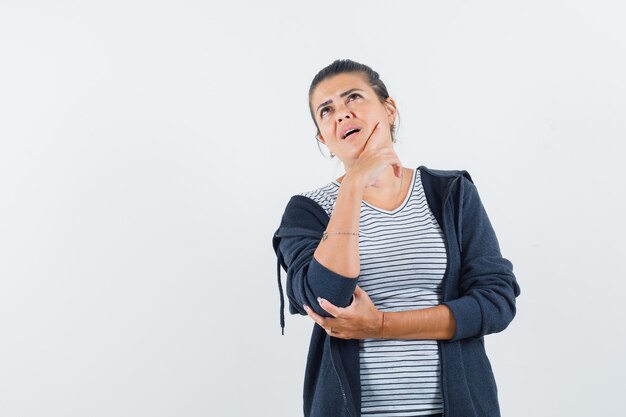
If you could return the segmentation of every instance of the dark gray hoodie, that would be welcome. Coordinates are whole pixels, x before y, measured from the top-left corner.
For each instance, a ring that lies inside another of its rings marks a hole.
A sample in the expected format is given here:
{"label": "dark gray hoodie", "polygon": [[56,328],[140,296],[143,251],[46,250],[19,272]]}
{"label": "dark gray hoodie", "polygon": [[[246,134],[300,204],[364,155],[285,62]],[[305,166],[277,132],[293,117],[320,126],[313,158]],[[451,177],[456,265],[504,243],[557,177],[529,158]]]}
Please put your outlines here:
{"label": "dark gray hoodie", "polygon": [[[520,292],[510,261],[502,257],[496,236],[468,171],[434,170],[419,166],[422,182],[427,201],[443,231],[448,261],[442,284],[442,303],[449,307],[455,318],[456,332],[452,339],[438,342],[441,358],[441,381],[445,417],[500,417],[495,379],[485,351],[483,336],[504,330],[516,314],[515,301]],[[350,305],[358,279],[341,276],[320,264],[313,256],[330,218],[323,208],[307,197],[295,195],[288,203],[272,243],[277,256],[278,281],[281,305],[280,312],[281,326],[284,334],[284,302],[280,271],[282,266],[287,272],[287,292],[290,313],[305,315],[304,303],[323,316],[330,316],[316,301],[321,296],[340,308]],[[313,328],[306,365],[303,398],[304,417],[360,417],[360,395],[359,340],[331,337],[317,323]]]}

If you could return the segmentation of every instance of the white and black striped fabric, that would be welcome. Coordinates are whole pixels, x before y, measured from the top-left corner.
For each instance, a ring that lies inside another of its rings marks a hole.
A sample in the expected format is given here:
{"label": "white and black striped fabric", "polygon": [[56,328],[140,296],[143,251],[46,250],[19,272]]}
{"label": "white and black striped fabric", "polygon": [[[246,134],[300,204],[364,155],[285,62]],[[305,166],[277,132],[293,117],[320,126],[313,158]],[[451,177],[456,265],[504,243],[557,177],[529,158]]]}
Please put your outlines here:
{"label": "white and black striped fabric", "polygon": [[[402,204],[392,211],[377,208],[365,202],[361,204],[359,235],[359,250],[361,267],[358,285],[366,291],[378,309],[385,312],[413,310],[435,306],[441,302],[441,283],[446,267],[446,254],[442,231],[428,205],[423,190],[419,169],[414,169],[411,180],[413,185]],[[368,417],[403,417],[433,415],[443,413],[440,377],[440,361],[437,340],[364,339],[360,341],[361,414]],[[333,181],[323,187],[301,194],[314,200],[331,215],[340,185],[337,181]]]}

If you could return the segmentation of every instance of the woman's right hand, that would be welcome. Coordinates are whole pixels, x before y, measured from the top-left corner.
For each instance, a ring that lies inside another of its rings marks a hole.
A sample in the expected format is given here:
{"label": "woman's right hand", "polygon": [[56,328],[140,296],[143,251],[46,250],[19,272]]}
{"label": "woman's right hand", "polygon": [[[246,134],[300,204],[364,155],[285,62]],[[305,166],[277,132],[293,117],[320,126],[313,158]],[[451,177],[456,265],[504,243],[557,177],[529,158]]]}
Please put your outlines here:
{"label": "woman's right hand", "polygon": [[392,166],[395,176],[401,179],[402,173],[402,165],[393,147],[390,132],[383,130],[380,121],[375,127],[366,142],[365,146],[358,159],[347,174],[349,177],[358,178],[365,188],[370,186],[377,187],[378,185],[377,180],[387,167]]}

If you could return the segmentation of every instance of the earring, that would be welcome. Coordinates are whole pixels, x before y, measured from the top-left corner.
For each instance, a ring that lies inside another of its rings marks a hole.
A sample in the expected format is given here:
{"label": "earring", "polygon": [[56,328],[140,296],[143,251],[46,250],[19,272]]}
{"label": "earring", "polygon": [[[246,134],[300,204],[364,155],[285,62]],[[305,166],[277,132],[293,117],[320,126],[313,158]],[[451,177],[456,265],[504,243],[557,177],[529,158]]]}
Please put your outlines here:
{"label": "earring", "polygon": [[335,157],[335,154],[332,152],[330,152],[330,157],[333,158]]}

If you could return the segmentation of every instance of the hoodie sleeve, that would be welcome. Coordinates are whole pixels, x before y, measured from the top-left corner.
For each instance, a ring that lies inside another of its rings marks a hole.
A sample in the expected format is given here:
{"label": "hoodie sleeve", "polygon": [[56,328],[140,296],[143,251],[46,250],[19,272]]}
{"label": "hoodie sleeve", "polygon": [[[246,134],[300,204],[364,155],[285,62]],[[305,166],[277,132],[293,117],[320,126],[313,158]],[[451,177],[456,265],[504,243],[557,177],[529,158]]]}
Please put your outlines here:
{"label": "hoodie sleeve", "polygon": [[463,176],[460,184],[460,201],[459,213],[463,213],[459,220],[458,235],[461,242],[461,260],[460,297],[443,303],[451,309],[456,321],[456,333],[450,341],[471,337],[478,337],[504,330],[516,315],[516,298],[521,293],[513,271],[513,267],[510,261],[502,257],[495,233],[474,184]]}
{"label": "hoodie sleeve", "polygon": [[345,307],[351,304],[358,278],[345,277],[330,270],[315,259],[313,255],[321,240],[322,234],[328,224],[329,216],[315,201],[303,196],[293,196],[289,202],[286,208],[279,228],[274,235],[273,246],[278,258],[278,278],[280,284],[280,271],[281,265],[287,272],[287,281],[286,290],[289,301],[289,310],[291,314],[298,314],[307,315],[302,304],[307,304],[317,313],[328,318],[330,314],[320,307],[316,297],[325,298],[335,305],[341,307]]}

